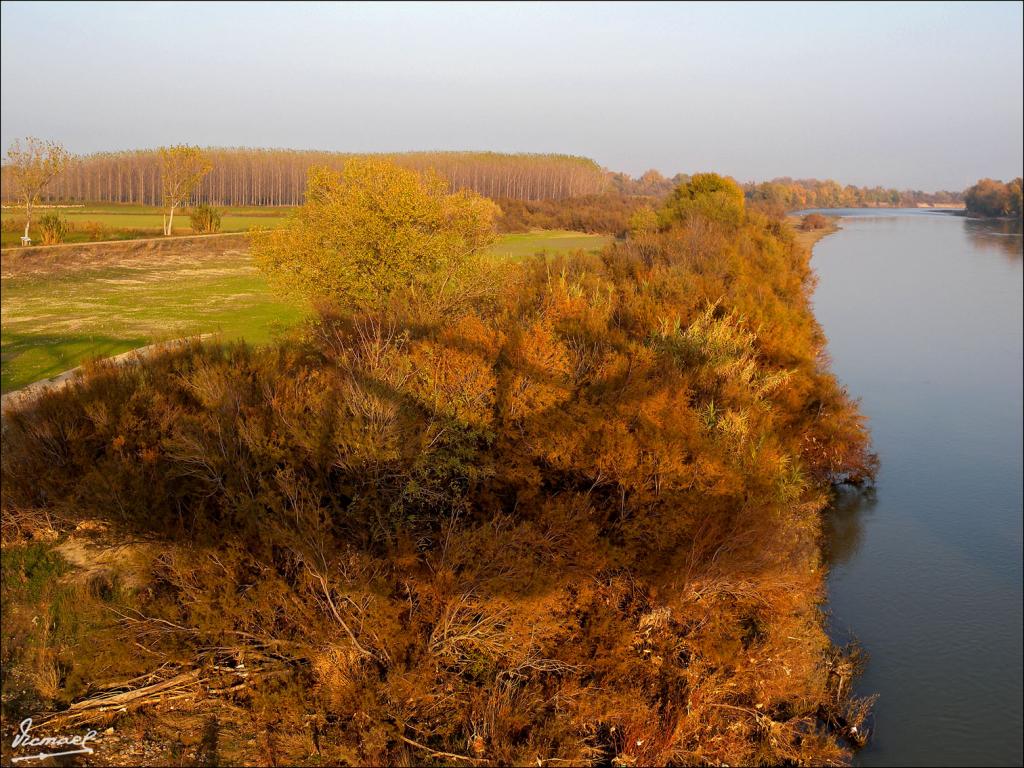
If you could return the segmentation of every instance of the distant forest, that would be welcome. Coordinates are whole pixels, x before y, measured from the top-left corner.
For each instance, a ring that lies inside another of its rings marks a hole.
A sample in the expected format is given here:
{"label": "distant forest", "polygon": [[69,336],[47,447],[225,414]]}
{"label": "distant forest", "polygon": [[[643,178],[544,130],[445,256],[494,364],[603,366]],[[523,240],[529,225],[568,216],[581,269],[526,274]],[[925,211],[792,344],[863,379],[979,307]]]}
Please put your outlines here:
{"label": "distant forest", "polygon": [[[486,152],[411,152],[383,156],[406,168],[419,171],[433,169],[446,179],[454,190],[468,189],[491,198],[501,197],[522,200],[561,199],[602,192],[610,187],[609,175],[595,161],[580,157],[550,154],[506,154]],[[355,154],[297,150],[213,148],[205,151],[214,167],[200,185],[191,201],[195,204],[246,206],[291,206],[303,203],[307,173],[311,167],[327,167],[338,171]],[[45,197],[52,201],[102,202],[159,205],[161,161],[158,150],[141,150],[80,156],[48,187]],[[2,182],[2,199],[14,199],[11,181],[5,173]]]}
{"label": "distant forest", "polygon": [[786,177],[756,184],[750,183],[744,187],[746,197],[749,202],[788,211],[810,208],[909,207],[921,205],[949,205],[963,202],[962,192],[947,191],[927,192],[916,190],[901,190],[879,187],[858,187],[851,185],[842,185],[832,180],[802,179],[796,180]]}
{"label": "distant forest", "polygon": [[[785,212],[810,208],[871,207],[914,207],[918,205],[949,205],[963,202],[963,193],[954,191],[927,192],[919,190],[900,190],[892,188],[843,185],[833,180],[780,178],[764,182],[749,182],[743,185],[744,194],[748,203],[758,208]],[[634,196],[664,197],[675,187],[690,180],[688,175],[682,173],[668,179],[655,170],[649,170],[636,180],[622,173],[611,174],[612,188],[624,194]]]}
{"label": "distant forest", "polygon": [[[492,152],[409,152],[384,156],[407,168],[419,171],[432,169],[446,179],[454,190],[468,189],[504,203],[508,201],[533,202],[588,198],[605,210],[585,219],[607,219],[607,208],[633,209],[637,206],[614,199],[623,197],[661,199],[690,176],[681,173],[669,178],[652,169],[638,177],[608,171],[589,158],[554,154],[507,154]],[[190,203],[232,206],[291,206],[303,203],[306,178],[310,167],[340,169],[347,159],[358,156],[350,153],[274,149],[214,148],[205,151],[214,166],[195,193]],[[159,206],[161,162],[158,149],[90,154],[76,157],[44,193],[43,202],[129,203]],[[962,192],[933,192],[842,185],[832,180],[786,178],[743,185],[747,202],[757,208],[787,211],[816,207],[895,207],[960,203],[963,198]],[[10,175],[4,173],[0,189],[3,200],[10,201],[15,197]]]}

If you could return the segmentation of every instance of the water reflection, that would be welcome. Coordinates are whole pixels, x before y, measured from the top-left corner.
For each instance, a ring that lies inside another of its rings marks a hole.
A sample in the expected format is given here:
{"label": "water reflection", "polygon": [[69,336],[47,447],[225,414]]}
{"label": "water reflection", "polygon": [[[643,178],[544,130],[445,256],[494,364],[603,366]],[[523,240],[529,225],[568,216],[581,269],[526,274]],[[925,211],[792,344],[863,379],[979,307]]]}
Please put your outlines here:
{"label": "water reflection", "polygon": [[965,231],[972,245],[980,250],[995,251],[1003,254],[1011,260],[1020,260],[1024,251],[1024,240],[1022,240],[1022,224],[1020,220],[989,220],[964,218]]}
{"label": "water reflection", "polygon": [[858,551],[862,542],[864,522],[869,519],[877,504],[876,489],[872,487],[857,489],[839,486],[833,503],[825,513],[823,521],[823,558],[826,566],[830,568],[840,565],[850,560]]}

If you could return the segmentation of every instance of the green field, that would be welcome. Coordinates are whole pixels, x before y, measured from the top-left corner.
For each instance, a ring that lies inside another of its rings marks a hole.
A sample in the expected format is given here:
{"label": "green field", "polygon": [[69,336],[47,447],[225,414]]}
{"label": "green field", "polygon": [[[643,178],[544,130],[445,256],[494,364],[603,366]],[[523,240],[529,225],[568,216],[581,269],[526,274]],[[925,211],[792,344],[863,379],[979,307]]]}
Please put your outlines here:
{"label": "green field", "polygon": [[523,258],[544,250],[551,252],[598,249],[612,241],[611,236],[595,235],[578,232],[555,230],[545,230],[526,233],[507,234],[500,237],[490,251],[493,255],[513,259]]}
{"label": "green field", "polygon": [[157,341],[199,333],[218,332],[225,338],[244,338],[257,344],[269,340],[275,331],[291,325],[301,317],[304,310],[275,297],[244,254],[194,263],[186,261],[149,262],[87,270],[69,270],[68,274],[3,278],[3,317],[0,335],[3,392],[59,373],[94,357],[106,357]]}
{"label": "green field", "polygon": [[[263,343],[302,318],[306,309],[275,296],[251,263],[245,248],[214,255],[144,255],[128,257],[121,263],[91,264],[87,262],[37,269],[4,264],[2,283],[2,322],[0,326],[0,387],[4,393],[58,374],[92,358],[110,356],[155,342],[197,333],[219,333],[223,339],[243,338],[252,343]],[[602,236],[553,231],[501,236],[491,252],[498,258],[520,258],[537,252],[599,248],[610,239]]]}
{"label": "green field", "polygon": [[[82,206],[37,209],[32,216],[35,222],[41,214],[56,213],[68,221],[71,230],[65,242],[87,242],[93,240],[121,240],[162,235],[163,213],[159,207],[121,204],[91,204]],[[243,232],[255,227],[274,228],[285,219],[290,208],[246,207],[222,207],[221,232]],[[17,222],[24,223],[24,211],[15,207],[4,208],[0,217],[6,225],[2,234],[2,244],[4,248],[19,244],[22,231],[10,228]],[[175,213],[174,235],[192,235],[188,212],[180,210]],[[98,223],[106,229],[97,238],[91,235],[89,223]],[[35,243],[40,242],[38,233],[33,226],[31,234]]]}

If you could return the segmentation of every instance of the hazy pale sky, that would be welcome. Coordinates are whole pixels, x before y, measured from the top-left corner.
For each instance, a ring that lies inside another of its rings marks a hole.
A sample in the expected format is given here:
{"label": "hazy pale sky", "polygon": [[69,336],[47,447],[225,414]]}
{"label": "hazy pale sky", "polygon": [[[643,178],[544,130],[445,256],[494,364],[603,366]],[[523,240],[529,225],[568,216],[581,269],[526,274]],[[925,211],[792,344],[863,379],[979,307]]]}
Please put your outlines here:
{"label": "hazy pale sky", "polygon": [[780,176],[834,178],[842,182],[924,189],[961,189],[983,176],[1007,179],[1020,174],[1024,163],[1022,3],[806,4],[479,3],[405,4],[254,3],[196,4],[6,2],[2,3],[2,142],[27,134],[60,140],[74,152],[150,147],[172,143],[375,151],[458,149],[570,153],[592,157],[607,168],[637,174],[653,167],[667,175],[713,169],[749,181]]}

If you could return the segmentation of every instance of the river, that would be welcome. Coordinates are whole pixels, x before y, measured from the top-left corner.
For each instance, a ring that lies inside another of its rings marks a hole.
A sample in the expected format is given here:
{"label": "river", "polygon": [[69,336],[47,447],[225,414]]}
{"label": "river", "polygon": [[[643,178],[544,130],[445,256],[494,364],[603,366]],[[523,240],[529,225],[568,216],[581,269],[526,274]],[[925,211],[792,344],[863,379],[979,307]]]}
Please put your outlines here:
{"label": "river", "polygon": [[856,757],[861,765],[1018,765],[1022,764],[1022,545],[1022,387],[1022,244],[1019,225],[916,210],[825,211],[842,216],[841,230],[816,244],[812,263],[820,279],[814,295],[815,312],[828,337],[833,370],[854,397],[860,398],[882,466],[875,489],[864,495],[843,494],[827,518],[830,632],[840,643],[855,636],[870,656],[858,690],[880,695],[874,711],[872,743]]}

